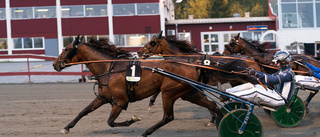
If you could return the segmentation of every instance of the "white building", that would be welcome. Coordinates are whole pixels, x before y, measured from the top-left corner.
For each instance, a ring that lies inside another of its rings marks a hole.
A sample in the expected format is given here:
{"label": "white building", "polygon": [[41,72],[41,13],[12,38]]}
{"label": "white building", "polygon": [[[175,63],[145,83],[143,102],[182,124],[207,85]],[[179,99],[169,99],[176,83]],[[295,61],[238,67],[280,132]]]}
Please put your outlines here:
{"label": "white building", "polygon": [[299,43],[303,43],[304,46],[301,46],[301,50],[304,50],[306,54],[312,54],[316,55],[319,51],[320,45],[320,0],[269,0],[269,6],[271,13],[275,17],[277,21],[277,31],[270,31],[270,33],[276,33],[276,38],[277,48],[284,50],[290,50],[291,44],[296,42]]}

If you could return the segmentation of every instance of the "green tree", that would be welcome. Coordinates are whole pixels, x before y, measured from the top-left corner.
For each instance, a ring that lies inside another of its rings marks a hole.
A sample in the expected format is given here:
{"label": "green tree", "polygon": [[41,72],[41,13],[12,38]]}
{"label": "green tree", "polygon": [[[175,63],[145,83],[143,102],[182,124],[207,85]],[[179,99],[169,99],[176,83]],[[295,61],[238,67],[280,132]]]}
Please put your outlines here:
{"label": "green tree", "polygon": [[178,4],[175,4],[175,14],[176,19],[184,19],[188,18],[188,15],[194,15],[194,18],[218,18],[233,17],[234,12],[235,13],[240,13],[241,17],[245,17],[245,12],[250,12],[250,16],[254,17],[261,16],[267,16],[268,14],[268,1],[266,0],[185,0]]}
{"label": "green tree", "polygon": [[175,4],[175,18],[178,19],[187,19],[188,17],[188,10],[189,4],[187,0],[182,1],[181,3]]}
{"label": "green tree", "polygon": [[188,10],[191,16],[192,14],[194,17],[195,18],[210,18],[210,13],[212,12],[210,12],[212,8],[212,2],[209,0],[190,0],[189,3],[189,8]]}

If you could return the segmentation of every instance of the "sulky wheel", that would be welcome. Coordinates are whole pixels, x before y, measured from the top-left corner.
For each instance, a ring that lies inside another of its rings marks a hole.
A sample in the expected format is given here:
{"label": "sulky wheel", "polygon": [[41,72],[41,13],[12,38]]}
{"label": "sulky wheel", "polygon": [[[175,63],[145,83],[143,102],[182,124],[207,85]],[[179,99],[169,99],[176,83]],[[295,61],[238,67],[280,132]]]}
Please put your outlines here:
{"label": "sulky wheel", "polygon": [[[241,134],[238,132],[242,124],[242,123],[230,114],[226,114],[222,119],[219,126],[219,136],[222,137],[261,137],[262,135],[262,126],[260,121],[257,116],[252,113],[246,126],[245,131]],[[244,121],[245,118],[248,111],[245,109],[236,109],[238,110],[233,110],[231,113],[235,115],[239,120]]]}
{"label": "sulky wheel", "polygon": [[226,109],[223,108],[221,108],[221,110],[223,114],[227,114],[229,112],[226,110],[227,108],[231,113],[232,110],[239,109],[248,109],[248,106],[246,105],[245,104],[244,108],[241,108],[242,103],[240,102],[227,102],[229,103],[225,103],[227,104],[223,106],[226,108]]}
{"label": "sulky wheel", "polygon": [[[227,104],[223,106],[226,108],[225,110],[222,106],[221,110],[223,114],[227,114],[229,112],[226,110],[227,108],[230,112],[236,109],[241,109],[241,107],[242,103],[240,102],[227,102],[229,103],[225,103]],[[216,119],[216,123],[215,121],[216,127],[218,129],[220,121],[221,121],[222,117],[217,116]],[[246,105],[245,104],[244,109],[248,109],[248,106]]]}
{"label": "sulky wheel", "polygon": [[297,95],[291,108],[292,109],[288,108],[287,109],[287,105],[281,107],[276,111],[271,113],[272,116],[274,120],[277,124],[278,125],[282,127],[292,127],[296,126],[301,123],[305,116],[306,112],[305,106],[302,100],[301,100]]}

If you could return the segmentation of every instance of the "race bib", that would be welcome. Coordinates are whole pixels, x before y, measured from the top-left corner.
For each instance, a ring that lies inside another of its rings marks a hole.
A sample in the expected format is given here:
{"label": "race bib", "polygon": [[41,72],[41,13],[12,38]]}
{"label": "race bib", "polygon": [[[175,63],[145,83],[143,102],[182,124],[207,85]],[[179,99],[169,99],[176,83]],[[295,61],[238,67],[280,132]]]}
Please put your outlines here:
{"label": "race bib", "polygon": [[134,64],[129,64],[126,69],[126,80],[129,82],[139,82],[141,78],[141,70],[142,70],[140,65]]}

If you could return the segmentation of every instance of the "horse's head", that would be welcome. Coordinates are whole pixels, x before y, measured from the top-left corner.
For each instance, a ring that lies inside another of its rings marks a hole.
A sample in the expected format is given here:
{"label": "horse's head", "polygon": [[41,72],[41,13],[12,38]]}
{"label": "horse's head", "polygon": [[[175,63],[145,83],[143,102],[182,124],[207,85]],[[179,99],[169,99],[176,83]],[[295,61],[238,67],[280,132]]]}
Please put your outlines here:
{"label": "horse's head", "polygon": [[239,35],[237,35],[230,40],[229,44],[225,45],[225,49],[223,53],[224,54],[230,54],[241,53],[242,49],[240,44],[243,42],[241,42],[242,40],[240,37],[240,33],[237,34]]}
{"label": "horse's head", "polygon": [[71,65],[66,65],[66,63],[76,62],[79,61],[77,54],[78,49],[82,43],[83,35],[80,39],[79,36],[80,35],[78,35],[75,40],[66,47],[55,61],[54,60],[53,66],[56,71],[60,71],[66,67],[70,66]]}
{"label": "horse's head", "polygon": [[145,58],[153,55],[154,54],[162,54],[161,46],[161,42],[165,39],[162,36],[162,31],[160,31],[159,34],[158,34],[152,38],[152,40],[143,47],[137,51],[139,57]]}

